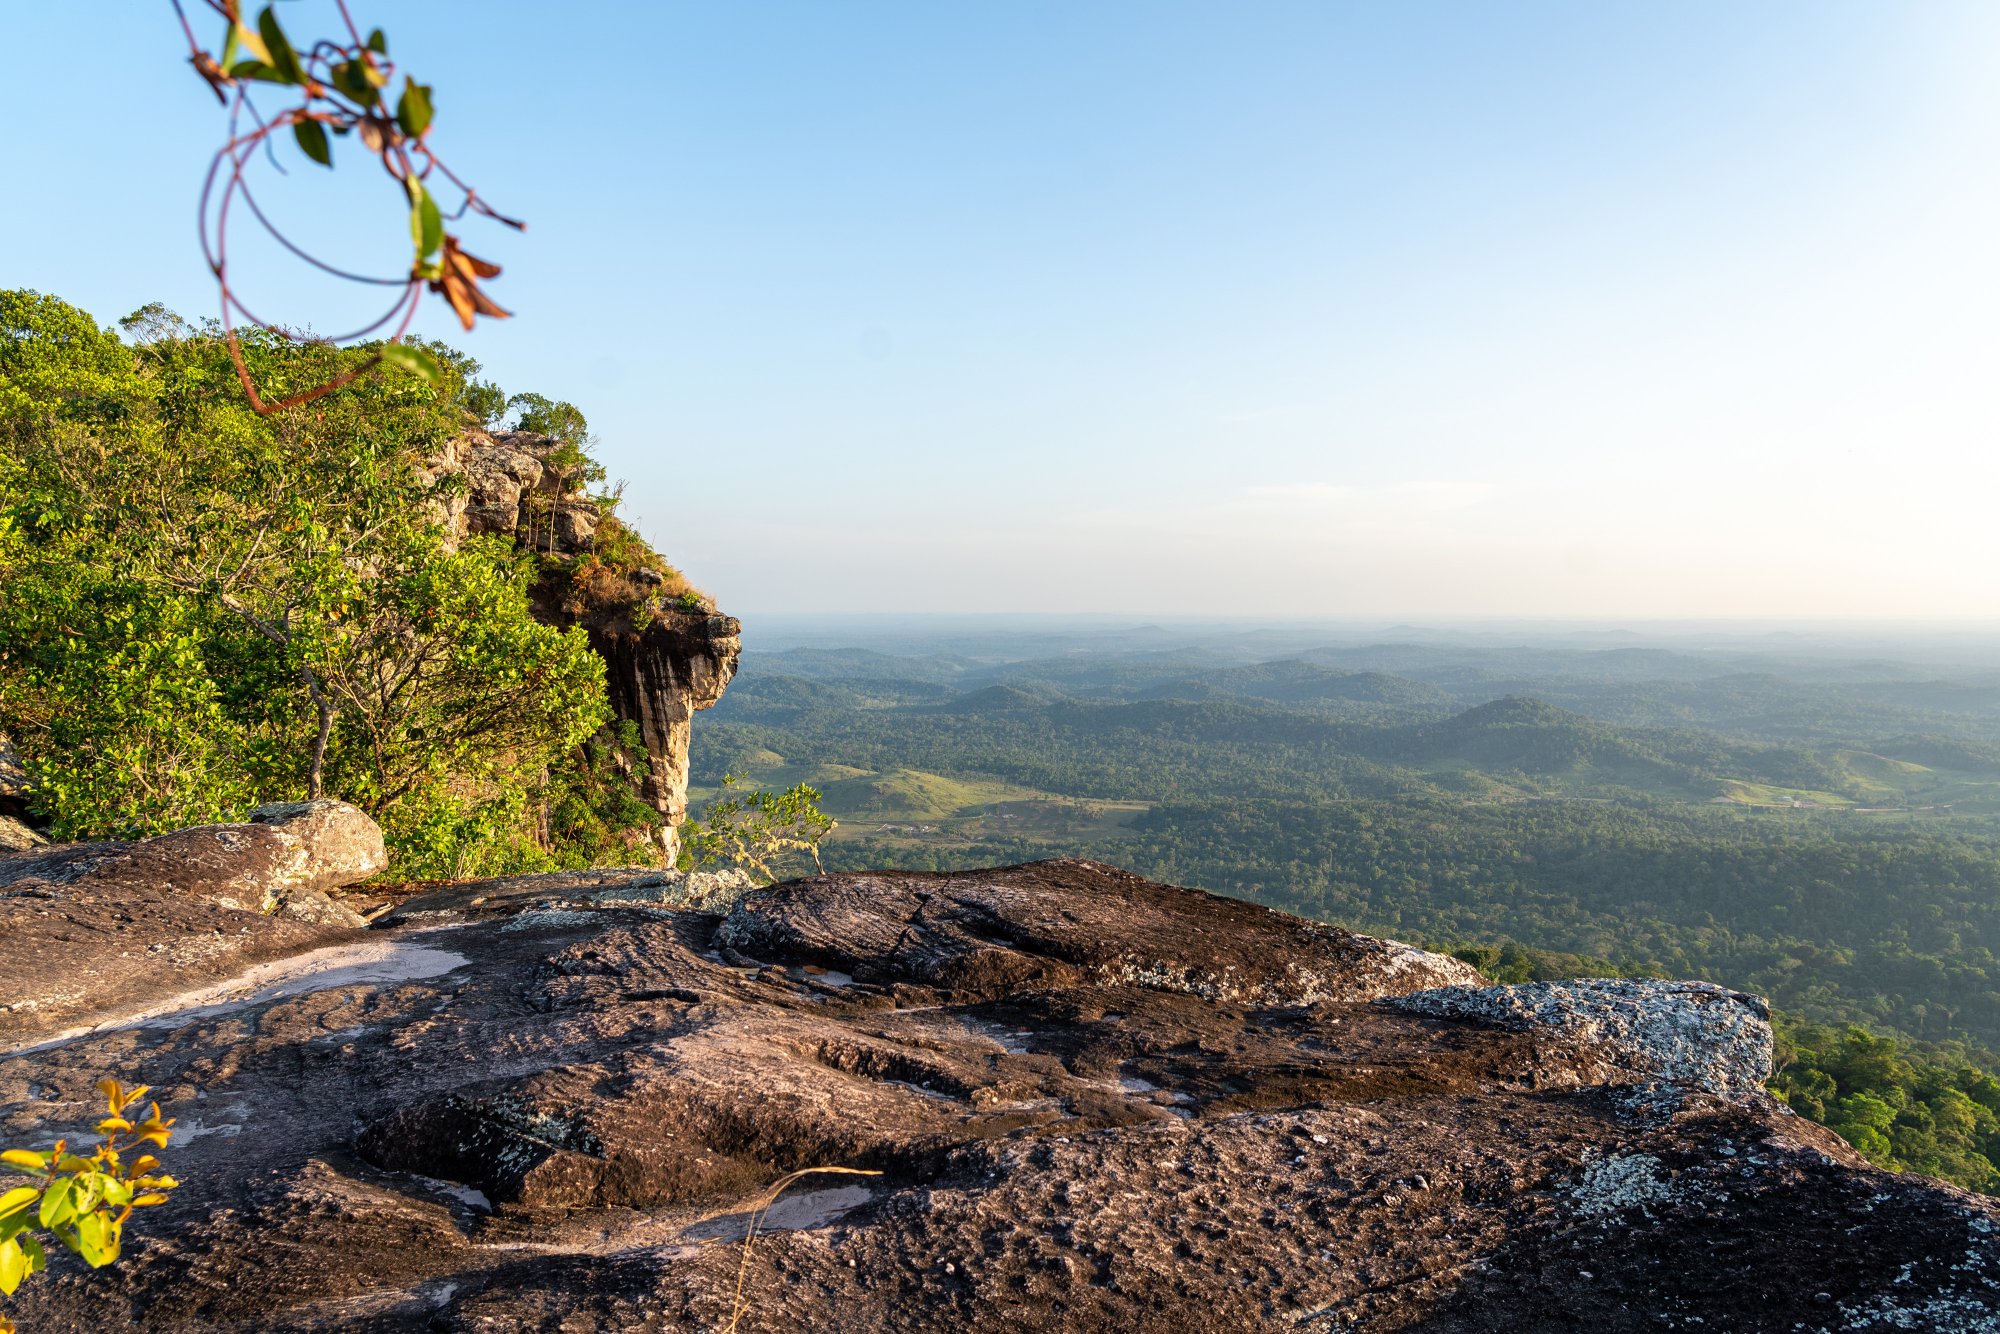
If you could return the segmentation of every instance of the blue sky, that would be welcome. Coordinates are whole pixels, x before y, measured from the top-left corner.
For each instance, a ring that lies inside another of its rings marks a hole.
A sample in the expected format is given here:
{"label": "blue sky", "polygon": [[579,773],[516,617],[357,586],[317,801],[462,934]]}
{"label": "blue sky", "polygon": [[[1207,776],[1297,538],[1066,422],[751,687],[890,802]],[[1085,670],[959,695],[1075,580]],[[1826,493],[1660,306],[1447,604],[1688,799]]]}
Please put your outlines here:
{"label": "blue sky", "polygon": [[[1213,3],[394,5],[353,0],[358,20],[385,26],[403,67],[437,86],[436,147],[498,206],[531,220],[524,237],[473,228],[467,246],[507,265],[493,293],[519,317],[466,336],[429,317],[507,386],[571,399],[586,410],[642,528],[730,609],[1419,615],[1992,617],[2000,607],[2000,258],[2000,7],[1982,3],[1391,4]],[[108,322],[149,299],[202,315],[215,305],[192,230],[198,178],[224,127],[159,3],[15,7],[0,22],[17,57],[3,90],[14,197],[0,213],[0,282],[63,294]],[[297,159],[259,194],[346,263],[398,267],[400,204],[356,159],[328,175]],[[352,322],[357,294],[245,255],[256,302],[324,330]],[[295,36],[331,21],[330,4],[281,5]]]}

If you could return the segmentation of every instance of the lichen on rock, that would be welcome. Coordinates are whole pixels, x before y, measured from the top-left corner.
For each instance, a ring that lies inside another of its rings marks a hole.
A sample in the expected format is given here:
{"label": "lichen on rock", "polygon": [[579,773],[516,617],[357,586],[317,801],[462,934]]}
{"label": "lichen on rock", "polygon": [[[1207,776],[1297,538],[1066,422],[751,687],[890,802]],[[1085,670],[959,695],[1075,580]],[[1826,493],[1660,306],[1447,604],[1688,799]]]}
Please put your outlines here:
{"label": "lichen on rock", "polygon": [[1772,1041],[1769,1004],[1759,997],[1703,982],[1608,979],[1585,979],[1504,986],[1456,987],[1420,991],[1384,1002],[1406,1013],[1554,1035],[1597,1051],[1606,1081],[1702,1090],[1722,1096],[1744,1096],[1760,1091],[1771,1075]]}

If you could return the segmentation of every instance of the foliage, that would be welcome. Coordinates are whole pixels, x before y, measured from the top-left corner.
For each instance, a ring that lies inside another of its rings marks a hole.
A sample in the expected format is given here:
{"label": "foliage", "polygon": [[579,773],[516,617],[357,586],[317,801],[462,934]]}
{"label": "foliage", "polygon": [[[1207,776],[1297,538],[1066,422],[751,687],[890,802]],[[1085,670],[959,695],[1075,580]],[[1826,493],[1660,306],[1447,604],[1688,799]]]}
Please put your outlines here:
{"label": "foliage", "polygon": [[553,767],[541,801],[546,814],[544,841],[556,866],[568,868],[656,861],[664,816],[641,795],[652,768],[636,723],[621,719],[585,742],[565,763]]}
{"label": "foliage", "polygon": [[[1512,984],[1590,977],[1617,977],[1627,975],[1618,966],[1605,959],[1525,946],[1511,939],[1497,944],[1462,945],[1446,950],[1452,956],[1470,964],[1494,982]],[[1637,976],[1665,976],[1657,967],[1646,967]]]}
{"label": "foliage", "polygon": [[823,871],[819,846],[837,825],[819,809],[820,791],[801,783],[780,792],[759,791],[737,792],[735,776],[724,776],[720,795],[683,826],[681,864],[691,870],[722,862],[739,866],[772,883],[779,877],[775,868],[798,853],[810,858],[815,871]]}
{"label": "foliage", "polygon": [[[601,666],[581,630],[555,631],[529,614],[538,561],[499,539],[454,544],[441,521],[451,485],[425,468],[465,423],[463,358],[443,357],[437,387],[406,379],[363,381],[349,393],[259,417],[230,388],[230,356],[219,334],[148,313],[146,340],[134,349],[55,298],[6,291],[0,299],[0,716],[31,770],[40,811],[60,836],[134,835],[225,816],[264,801],[334,793],[377,815],[407,868],[483,864],[520,831],[530,787],[607,718]],[[367,352],[249,334],[241,352],[266,384],[309,384],[357,363]]]}
{"label": "foliage", "polygon": [[1841,1030],[1821,1025],[1781,1023],[1772,1090],[1800,1113],[1829,1126],[1873,1162],[1887,1168],[1918,1171],[1980,1191],[2000,1191],[2000,1079],[1973,1064],[1964,1048],[1950,1044],[1923,1049],[1849,1025]]}
{"label": "foliage", "polygon": [[[434,117],[433,89],[406,76],[392,106],[389,95],[398,71],[381,28],[363,36],[342,2],[338,6],[344,32],[296,47],[271,5],[246,23],[239,0],[205,0],[225,25],[220,57],[203,47],[176,0],[194,68],[230,111],[229,134],[207,171],[200,208],[204,254],[220,288],[223,344],[251,407],[259,414],[296,409],[387,365],[436,383],[441,371],[435,356],[420,345],[402,342],[425,288],[444,297],[468,332],[477,316],[508,317],[480,288],[479,281],[498,276],[500,267],[464,252],[437,197],[440,184],[448,181],[463,199],[451,218],[472,212],[519,230],[524,224],[496,213],[439,160],[428,139]],[[393,325],[390,341],[374,345],[317,381],[266,401],[258,386],[272,387],[247,361],[235,329],[238,316],[269,336],[290,339],[289,331],[255,316],[231,288],[228,258],[229,222],[246,211],[286,248],[319,269],[349,280],[399,288],[394,304],[378,321],[339,342],[355,341]],[[332,168],[334,139],[351,139],[377,160],[392,183],[414,247],[413,263],[407,276],[373,278],[345,273],[308,254],[278,230],[252,196],[245,172],[263,153],[276,165],[273,137],[288,131],[306,160]],[[267,114],[254,105],[252,91],[260,87],[298,96],[298,103]]]}
{"label": "foliage", "polygon": [[[14,1187],[0,1194],[0,1294],[12,1295],[25,1277],[47,1267],[46,1252],[35,1231],[45,1231],[95,1269],[119,1259],[124,1225],[137,1209],[163,1204],[179,1182],[159,1170],[159,1159],[137,1151],[146,1144],[165,1149],[174,1119],[163,1119],[156,1101],[145,1118],[135,1122],[128,1113],[148,1092],[146,1085],[128,1089],[112,1078],[96,1085],[107,1101],[108,1115],[96,1124],[101,1141],[87,1157],[71,1152],[65,1139],[44,1152],[12,1148],[0,1153],[0,1164],[41,1184]],[[0,1334],[9,1334],[14,1325],[0,1315]]]}

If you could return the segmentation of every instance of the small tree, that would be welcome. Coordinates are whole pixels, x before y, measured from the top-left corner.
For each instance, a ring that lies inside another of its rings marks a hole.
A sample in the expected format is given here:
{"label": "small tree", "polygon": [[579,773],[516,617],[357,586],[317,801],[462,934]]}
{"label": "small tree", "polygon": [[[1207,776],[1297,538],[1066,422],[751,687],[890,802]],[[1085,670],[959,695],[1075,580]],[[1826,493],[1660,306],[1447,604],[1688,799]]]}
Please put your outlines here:
{"label": "small tree", "polygon": [[[6,1169],[40,1182],[0,1192],[0,1293],[11,1296],[26,1277],[47,1267],[47,1254],[36,1231],[44,1231],[95,1269],[119,1259],[124,1224],[137,1209],[163,1204],[179,1182],[159,1170],[159,1159],[139,1151],[144,1145],[166,1148],[174,1119],[163,1119],[156,1101],[145,1118],[135,1122],[127,1113],[146,1095],[147,1086],[126,1089],[114,1078],[96,1085],[106,1098],[108,1115],[97,1123],[101,1141],[88,1157],[72,1153],[64,1139],[45,1152],[9,1148],[0,1154]],[[14,1323],[0,1314],[0,1334],[14,1334]]]}
{"label": "small tree", "polygon": [[739,866],[773,884],[779,876],[774,866],[799,853],[809,857],[815,871],[824,873],[818,847],[838,824],[819,809],[820,791],[801,783],[781,792],[760,791],[737,793],[738,779],[732,775],[722,779],[722,793],[705,807],[701,816],[683,825],[681,863],[687,870],[723,863]]}

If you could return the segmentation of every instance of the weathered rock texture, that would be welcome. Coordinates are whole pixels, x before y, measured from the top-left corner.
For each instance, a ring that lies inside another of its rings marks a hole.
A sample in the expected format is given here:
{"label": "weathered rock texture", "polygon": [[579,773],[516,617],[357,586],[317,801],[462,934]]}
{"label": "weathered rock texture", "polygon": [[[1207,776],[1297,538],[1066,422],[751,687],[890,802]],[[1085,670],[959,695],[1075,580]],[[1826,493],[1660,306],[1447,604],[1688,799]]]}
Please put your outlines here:
{"label": "weathered rock texture", "polygon": [[365,879],[387,865],[381,832],[365,814],[343,802],[319,801],[259,808],[245,823],[190,828],[135,842],[95,842],[33,849],[0,859],[0,1036],[47,1030],[103,1017],[143,994],[161,995],[230,976],[246,966],[343,937],[364,924],[359,916],[329,899],[325,891]]}
{"label": "weathered rock texture", "polygon": [[1750,1096],[1760,1091],[1772,1073],[1769,1005],[1761,998],[1700,982],[1588,979],[1575,981],[1423,991],[1393,1001],[1404,1012],[1465,1021],[1534,1034],[1539,1044],[1559,1050],[1580,1085],[1623,1082],[1671,1088],[1698,1088],[1723,1096]]}
{"label": "weathered rock texture", "polygon": [[4,733],[0,733],[0,855],[30,849],[44,845],[47,841],[27,823],[27,777],[21,761],[10,740]]}
{"label": "weathered rock texture", "polygon": [[[405,906],[394,929],[368,933],[370,967],[274,997],[270,989],[0,1060],[0,1139],[37,1142],[88,1124],[103,1073],[151,1082],[182,1120],[167,1163],[188,1184],[136,1226],[119,1269],[39,1276],[11,1311],[28,1329],[337,1330],[1444,1330],[1992,1330],[2000,1318],[1993,1203],[1922,1179],[1881,1173],[1753,1088],[1770,1038],[1755,1000],[1709,989],[1485,988],[1455,961],[1074,861],[986,872],[823,877],[745,894],[724,914],[662,906],[714,890],[651,874],[596,874],[467,884]],[[775,1207],[747,1253],[740,1238],[766,1188],[784,1172],[822,1165],[880,1173],[808,1180]]]}
{"label": "weathered rock texture", "polygon": [[[663,580],[658,571],[640,568],[631,572],[632,591],[604,606],[584,606],[545,590],[537,600],[537,615],[549,624],[582,625],[606,666],[608,694],[616,717],[637,725],[651,767],[642,792],[666,821],[659,852],[670,865],[678,848],[677,827],[685,820],[692,715],[716,703],[734,673],[740,652],[740,623],[706,605],[690,606],[648,587]],[[441,517],[463,537],[487,534],[510,537],[522,545],[572,563],[591,555],[605,519],[577,479],[551,462],[557,443],[536,433],[470,431],[452,443],[436,463],[434,475],[456,474],[464,478],[465,494],[446,501]]]}
{"label": "weathered rock texture", "polygon": [[734,618],[705,612],[667,612],[640,628],[624,617],[585,619],[591,645],[606,662],[608,692],[616,716],[637,723],[652,766],[642,793],[667,821],[666,861],[671,862],[676,845],[674,831],[686,817],[693,713],[716,704],[734,674],[740,652],[740,625]]}

